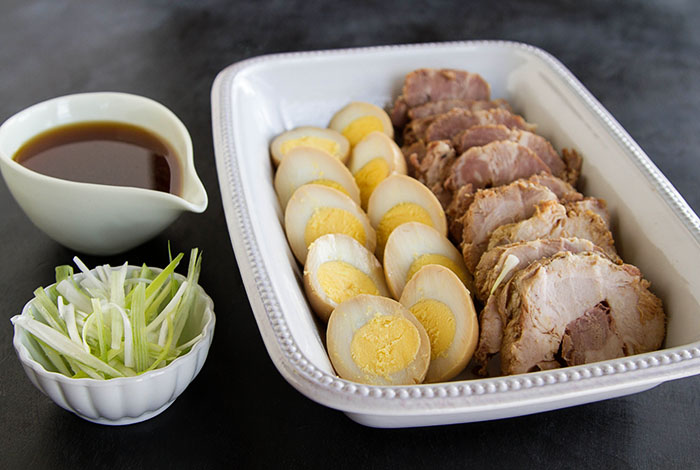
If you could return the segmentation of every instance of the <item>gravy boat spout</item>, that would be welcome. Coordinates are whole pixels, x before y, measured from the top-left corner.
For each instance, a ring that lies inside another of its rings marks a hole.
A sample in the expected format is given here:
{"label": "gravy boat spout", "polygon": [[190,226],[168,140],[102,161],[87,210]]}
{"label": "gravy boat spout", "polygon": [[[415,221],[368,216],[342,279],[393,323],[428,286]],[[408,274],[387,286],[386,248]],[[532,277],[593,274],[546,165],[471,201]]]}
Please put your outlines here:
{"label": "gravy boat spout", "polygon": [[[123,252],[140,244],[155,236],[169,225],[184,211],[202,213],[208,205],[207,193],[195,170],[191,138],[183,123],[166,107],[148,98],[122,93],[101,92],[70,95],[49,100],[30,107],[11,117],[0,126],[0,170],[11,193],[33,223],[52,238],[66,247],[86,254],[107,255]],[[33,137],[55,127],[92,121],[124,123],[140,127],[155,134],[170,145],[182,169],[182,188],[179,195],[141,188],[77,182],[47,176],[29,169],[13,160],[13,156],[22,145]]]}

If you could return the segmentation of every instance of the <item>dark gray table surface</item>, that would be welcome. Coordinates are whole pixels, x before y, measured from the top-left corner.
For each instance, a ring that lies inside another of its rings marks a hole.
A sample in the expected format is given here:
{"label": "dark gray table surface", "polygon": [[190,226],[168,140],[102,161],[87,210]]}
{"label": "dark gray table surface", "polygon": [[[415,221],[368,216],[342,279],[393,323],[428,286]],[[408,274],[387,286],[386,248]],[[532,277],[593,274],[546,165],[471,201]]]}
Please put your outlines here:
{"label": "dark gray table surface", "polygon": [[196,167],[210,195],[209,209],[202,215],[185,215],[155,239],[121,256],[84,258],[87,264],[131,262],[161,265],[167,262],[167,240],[179,251],[199,246],[205,254],[201,283],[216,302],[216,336],[204,369],[180,398],[163,414],[145,423],[120,428],[90,424],[56,406],[30,384],[14,354],[10,317],[19,312],[35,287],[52,283],[54,265],[69,263],[74,254],[51,240],[32,225],[12,198],[4,184],[0,184],[0,303],[3,321],[0,330],[0,468],[148,468],[277,467],[472,468],[540,466],[544,468],[700,468],[700,377],[672,381],[640,394],[557,411],[499,421],[417,429],[379,430],[358,426],[342,414],[306,399],[283,380],[266,353],[244,291],[225,224],[216,172],[211,134],[210,89],[216,73],[233,62],[265,53],[388,44],[475,39],[509,39],[537,45],[559,58],[625,127],[696,211],[700,208],[698,149],[700,145],[700,3],[691,1],[567,2],[526,1],[428,2],[373,1],[352,3],[305,1],[244,2],[187,1],[51,1],[4,0],[0,2],[0,121],[35,102],[74,92],[109,90],[147,95],[171,108],[189,128],[194,143]]}

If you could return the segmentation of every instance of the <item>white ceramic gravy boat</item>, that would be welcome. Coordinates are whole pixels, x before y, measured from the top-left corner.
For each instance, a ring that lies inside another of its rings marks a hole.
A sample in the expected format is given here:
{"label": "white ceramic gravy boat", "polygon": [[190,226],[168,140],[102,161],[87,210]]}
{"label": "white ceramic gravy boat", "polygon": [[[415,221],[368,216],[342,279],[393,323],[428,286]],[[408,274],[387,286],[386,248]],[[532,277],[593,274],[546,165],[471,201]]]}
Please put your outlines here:
{"label": "white ceramic gravy boat", "polygon": [[[12,116],[0,126],[0,170],[12,195],[34,224],[52,238],[66,247],[87,254],[107,255],[123,252],[152,238],[170,224],[184,211],[200,213],[206,209],[208,202],[206,191],[195,171],[191,138],[183,123],[166,107],[148,98],[122,93],[101,92],[70,95],[49,100],[32,106]],[[44,175],[31,170],[14,161],[12,157],[22,145],[37,134],[58,126],[87,121],[108,121],[132,124],[149,130],[169,143],[179,160],[182,170],[182,190],[180,195],[140,188],[75,182]]]}

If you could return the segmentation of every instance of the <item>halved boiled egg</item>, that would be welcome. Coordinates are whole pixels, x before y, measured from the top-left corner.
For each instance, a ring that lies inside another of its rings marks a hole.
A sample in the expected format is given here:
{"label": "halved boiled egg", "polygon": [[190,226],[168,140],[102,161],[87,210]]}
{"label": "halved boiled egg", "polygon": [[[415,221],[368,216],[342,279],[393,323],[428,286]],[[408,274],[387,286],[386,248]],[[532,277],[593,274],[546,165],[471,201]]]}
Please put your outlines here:
{"label": "halved boiled egg", "polygon": [[432,383],[448,380],[456,376],[466,367],[476,348],[478,339],[478,320],[471,297],[461,280],[449,269],[439,265],[428,265],[420,269],[407,284],[400,298],[400,303],[410,310],[425,328],[431,343],[431,358],[425,381]]}
{"label": "halved boiled egg", "polygon": [[323,321],[327,321],[332,311],[341,303],[360,294],[367,294],[385,296],[389,295],[381,265],[373,254],[353,238],[342,234],[327,234],[317,239],[310,245],[304,269],[304,288],[312,308]]}
{"label": "halved boiled egg", "polygon": [[297,188],[305,184],[320,184],[328,186],[343,192],[356,202],[360,204],[360,192],[354,178],[346,166],[336,158],[321,150],[305,147],[297,147],[288,152],[280,164],[275,175],[274,186],[283,209],[285,208],[289,199]]}
{"label": "halved boiled egg", "polygon": [[397,227],[406,222],[419,222],[433,227],[445,237],[447,233],[447,225],[444,210],[435,195],[425,186],[415,179],[405,175],[394,174],[381,181],[372,193],[368,203],[367,213],[372,225],[377,231],[377,248],[376,252],[379,259],[383,259],[384,248],[390,234]]}
{"label": "halved boiled egg", "polygon": [[298,261],[304,264],[307,256],[308,248],[317,238],[329,233],[339,233],[347,235],[355,239],[370,251],[374,251],[376,244],[376,234],[367,217],[358,204],[349,197],[338,190],[322,185],[308,184],[300,187],[294,192],[287,205],[285,212],[285,230],[291,248]]}
{"label": "halved boiled egg", "polygon": [[364,137],[358,144],[353,147],[349,164],[349,168],[355,179],[360,190],[362,206],[365,210],[371,194],[378,184],[392,173],[406,174],[407,169],[405,159],[401,150],[391,137],[379,131],[373,131]]}
{"label": "halved boiled egg", "polygon": [[446,237],[433,228],[422,223],[416,222],[409,222],[397,227],[390,235],[384,251],[383,265],[388,287],[393,297],[397,299],[401,297],[407,282],[424,266],[434,264],[441,265],[453,271],[469,291],[473,291],[473,279],[466,267],[461,253]]}
{"label": "halved boiled egg", "polygon": [[392,139],[394,135],[393,125],[387,113],[381,108],[373,104],[365,102],[351,102],[333,115],[328,127],[337,131],[347,138],[351,146],[353,146],[360,142],[366,135],[373,131],[379,131],[384,133]]}
{"label": "halved boiled egg", "polygon": [[369,295],[359,295],[340,304],[331,314],[327,330],[327,345],[331,363],[340,377],[360,383],[379,385],[405,385],[421,383],[427,373],[430,357],[430,340],[423,326],[409,310],[399,303],[389,298]]}
{"label": "halved boiled egg", "polygon": [[283,133],[276,137],[271,143],[270,150],[273,162],[275,166],[279,165],[288,152],[297,147],[309,147],[324,151],[337,158],[342,162],[346,163],[349,157],[350,144],[345,137],[335,130],[311,126],[302,126]]}

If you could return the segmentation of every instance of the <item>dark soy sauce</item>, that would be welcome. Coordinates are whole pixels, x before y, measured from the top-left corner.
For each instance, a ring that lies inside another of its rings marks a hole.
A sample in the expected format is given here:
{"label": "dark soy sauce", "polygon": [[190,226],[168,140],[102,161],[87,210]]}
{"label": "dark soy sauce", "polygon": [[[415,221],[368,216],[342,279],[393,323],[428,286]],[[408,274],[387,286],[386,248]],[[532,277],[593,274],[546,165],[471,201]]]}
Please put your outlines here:
{"label": "dark soy sauce", "polygon": [[121,186],[129,186],[179,194],[182,183],[182,170],[179,162],[170,146],[159,137],[146,129],[125,123],[95,121],[71,124],[50,129],[30,139],[14,154],[13,159],[25,167],[42,174],[71,181]]}

